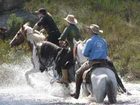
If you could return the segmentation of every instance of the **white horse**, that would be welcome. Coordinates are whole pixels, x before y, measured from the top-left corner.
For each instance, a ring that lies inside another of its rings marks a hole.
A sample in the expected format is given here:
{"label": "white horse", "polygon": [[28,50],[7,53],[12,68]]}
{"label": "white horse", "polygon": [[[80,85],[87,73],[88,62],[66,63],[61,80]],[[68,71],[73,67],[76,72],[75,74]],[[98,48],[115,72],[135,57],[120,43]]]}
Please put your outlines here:
{"label": "white horse", "polygon": [[73,38],[74,47],[75,53],[74,51],[74,56],[79,66],[83,64],[87,59],[85,56],[83,56],[82,52],[84,44],[85,44],[85,41],[80,41],[82,40],[77,41],[74,39]]}
{"label": "white horse", "polygon": [[32,60],[33,68],[25,73],[25,76],[28,84],[31,85],[31,83],[29,77],[30,74],[40,72],[39,67],[40,67],[38,55],[37,57],[37,50],[34,44],[36,44],[34,43],[38,44],[45,40],[46,38],[43,34],[36,30],[34,31],[32,30],[34,29],[27,25],[29,24],[27,23],[23,25],[19,30],[10,43],[11,46],[14,47],[12,46],[17,46],[21,44],[26,40],[26,41],[30,42],[30,43],[32,46]]}
{"label": "white horse", "polygon": [[[108,99],[110,103],[114,103],[116,102],[117,92],[117,81],[115,75],[113,71],[109,69],[104,67],[99,67],[101,68],[96,68],[94,71],[93,69],[90,77],[91,81],[91,83],[83,83],[83,92],[85,95],[89,95],[89,94],[94,98],[97,103],[101,103],[103,102],[105,97],[108,96]],[[73,41],[75,46],[77,46],[77,52],[76,56],[77,60],[81,60],[79,61],[78,61],[81,65],[85,60],[86,62],[86,58],[83,56],[82,52],[83,46],[83,42],[78,41],[77,43],[74,39]]]}

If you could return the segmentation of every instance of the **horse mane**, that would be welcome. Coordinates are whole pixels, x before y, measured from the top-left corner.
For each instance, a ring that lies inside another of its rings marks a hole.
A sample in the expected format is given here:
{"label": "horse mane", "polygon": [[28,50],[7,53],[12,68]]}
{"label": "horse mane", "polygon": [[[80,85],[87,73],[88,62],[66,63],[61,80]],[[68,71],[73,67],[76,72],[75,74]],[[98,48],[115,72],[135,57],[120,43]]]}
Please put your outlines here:
{"label": "horse mane", "polygon": [[75,49],[75,57],[76,57],[78,62],[79,62],[80,65],[84,63],[87,59],[82,53],[83,47],[84,49],[84,45],[86,41],[87,40],[81,41],[83,40],[75,41],[77,40],[73,40]]}
{"label": "horse mane", "polygon": [[52,60],[54,60],[57,55],[58,51],[62,50],[60,49],[63,49],[58,46],[50,42],[46,41],[44,41],[41,46],[40,50],[40,54],[41,58],[42,58],[46,60],[54,59]]}
{"label": "horse mane", "polygon": [[23,25],[25,30],[26,30],[27,34],[26,32],[27,36],[28,41],[29,40],[32,40],[36,42],[36,43],[39,42],[44,41],[46,39],[45,35],[42,35],[44,34],[38,31],[37,30],[33,31],[33,28],[29,26],[29,23],[26,23]]}

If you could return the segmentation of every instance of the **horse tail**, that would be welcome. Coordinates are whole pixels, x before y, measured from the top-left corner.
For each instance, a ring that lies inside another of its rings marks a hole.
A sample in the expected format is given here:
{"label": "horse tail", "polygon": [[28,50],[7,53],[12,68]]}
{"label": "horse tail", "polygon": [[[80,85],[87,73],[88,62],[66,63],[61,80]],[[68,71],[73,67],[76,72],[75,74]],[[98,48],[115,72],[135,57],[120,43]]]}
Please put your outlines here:
{"label": "horse tail", "polygon": [[111,79],[108,78],[107,81],[107,85],[106,83],[107,87],[107,93],[108,99],[110,103],[116,103],[116,96],[115,93],[116,95],[115,91],[115,87],[113,85],[113,81],[112,83]]}

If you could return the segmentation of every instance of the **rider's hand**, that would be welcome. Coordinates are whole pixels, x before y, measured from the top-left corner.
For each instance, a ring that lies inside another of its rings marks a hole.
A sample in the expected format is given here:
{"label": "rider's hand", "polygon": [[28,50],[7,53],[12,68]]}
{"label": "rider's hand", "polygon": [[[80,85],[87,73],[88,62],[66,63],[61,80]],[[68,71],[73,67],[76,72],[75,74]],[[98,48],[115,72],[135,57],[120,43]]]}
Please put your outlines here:
{"label": "rider's hand", "polygon": [[59,46],[63,47],[61,46],[63,46],[63,41],[61,40],[59,40]]}

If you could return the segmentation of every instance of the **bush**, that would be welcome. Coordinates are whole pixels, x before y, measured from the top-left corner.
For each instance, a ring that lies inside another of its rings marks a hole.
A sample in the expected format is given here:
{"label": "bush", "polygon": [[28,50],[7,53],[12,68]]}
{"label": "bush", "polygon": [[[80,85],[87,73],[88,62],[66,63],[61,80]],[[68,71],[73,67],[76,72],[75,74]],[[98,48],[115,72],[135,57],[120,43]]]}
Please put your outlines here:
{"label": "bush", "polygon": [[7,22],[7,24],[10,30],[10,32],[9,32],[12,36],[16,34],[16,33],[22,25],[24,21],[21,17],[17,17],[16,14],[11,14]]}

